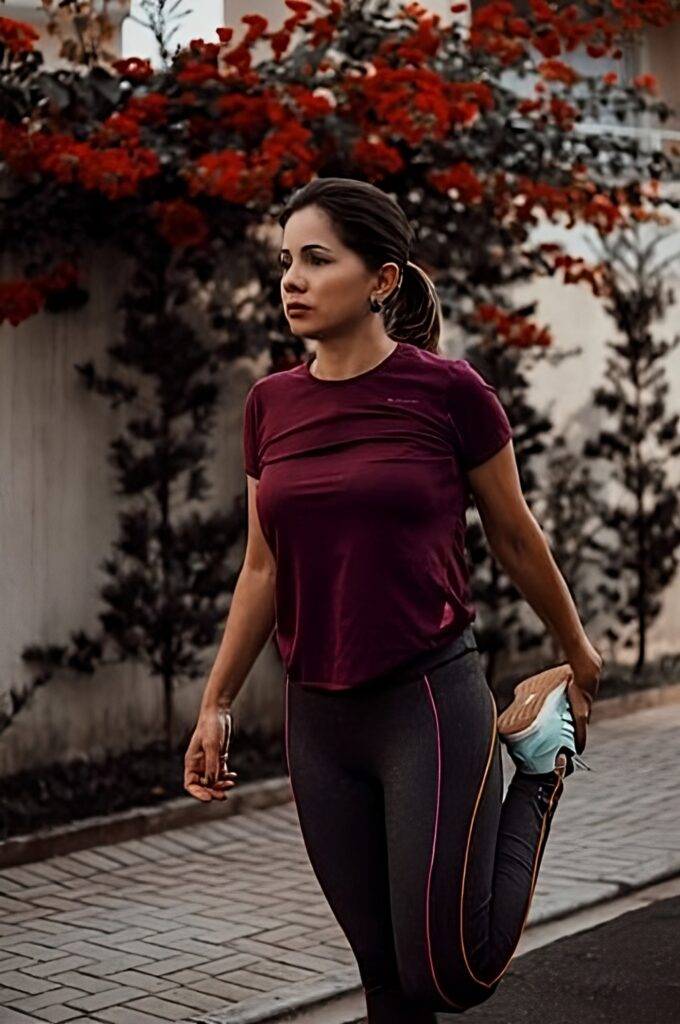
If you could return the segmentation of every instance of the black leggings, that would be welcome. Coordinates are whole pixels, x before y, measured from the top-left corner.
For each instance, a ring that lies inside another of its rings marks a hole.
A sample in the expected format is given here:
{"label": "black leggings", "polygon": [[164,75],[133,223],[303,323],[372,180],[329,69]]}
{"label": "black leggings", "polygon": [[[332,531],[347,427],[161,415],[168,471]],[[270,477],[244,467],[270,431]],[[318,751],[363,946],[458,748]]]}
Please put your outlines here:
{"label": "black leggings", "polygon": [[557,772],[533,777],[516,770],[503,801],[503,779],[496,704],[486,678],[470,626],[447,648],[444,661],[430,658],[430,665],[353,689],[328,692],[285,679],[285,739],[287,764],[304,843],[316,878],[356,958],[366,999],[369,1024],[436,1024],[435,1012],[456,1013],[485,1001],[494,993],[514,954],[527,918],[551,822],[564,785]]}

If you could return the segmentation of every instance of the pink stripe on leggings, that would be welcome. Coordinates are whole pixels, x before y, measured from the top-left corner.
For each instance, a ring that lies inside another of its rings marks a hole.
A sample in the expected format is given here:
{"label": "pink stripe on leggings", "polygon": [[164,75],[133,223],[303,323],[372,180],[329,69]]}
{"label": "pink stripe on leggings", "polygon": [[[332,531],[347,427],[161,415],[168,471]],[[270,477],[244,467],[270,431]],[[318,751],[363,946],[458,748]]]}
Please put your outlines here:
{"label": "pink stripe on leggings", "polygon": [[430,861],[425,900],[426,936],[426,942],[432,978],[437,989],[442,998],[452,1006],[462,1010],[467,1008],[455,1002],[445,995],[440,986],[437,978],[432,955],[432,948],[430,936],[430,922],[429,913],[431,880],[434,864],[440,805],[441,777],[441,741],[438,715],[429,680],[426,674],[424,680],[427,686],[428,695],[432,706],[436,728],[437,750],[437,786],[436,809]]}

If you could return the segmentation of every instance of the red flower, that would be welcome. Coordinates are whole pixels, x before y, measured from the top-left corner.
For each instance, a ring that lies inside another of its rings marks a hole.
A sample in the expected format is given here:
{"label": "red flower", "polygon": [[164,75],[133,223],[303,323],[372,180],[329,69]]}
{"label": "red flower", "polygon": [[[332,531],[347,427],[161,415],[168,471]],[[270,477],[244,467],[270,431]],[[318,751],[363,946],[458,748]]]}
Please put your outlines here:
{"label": "red flower", "polygon": [[285,5],[294,12],[298,17],[300,19],[306,16],[309,12],[311,8],[311,4],[302,0],[285,0]]}
{"label": "red flower", "polygon": [[122,141],[129,145],[134,145],[139,141],[140,129],[138,121],[129,115],[127,111],[113,113],[103,121],[99,129],[92,134],[91,142],[100,146],[115,145],[118,141]]}
{"label": "red flower", "polygon": [[294,99],[296,107],[304,119],[310,119],[316,117],[320,117],[329,113],[333,108],[327,97],[323,95],[316,95],[306,87],[293,83],[289,88],[289,92]]}
{"label": "red flower", "polygon": [[14,54],[22,52],[33,52],[33,43],[39,39],[39,33],[29,24],[4,17],[0,17],[0,44],[6,46],[9,51]]}
{"label": "red flower", "polygon": [[578,114],[577,108],[571,104],[560,98],[553,96],[550,102],[550,111],[556,124],[561,128],[567,130],[571,128]]}
{"label": "red flower", "polygon": [[476,104],[468,102],[454,102],[450,108],[452,122],[459,126],[468,127],[474,123],[479,117],[479,109]]}
{"label": "red flower", "polygon": [[157,218],[157,228],[159,233],[171,246],[178,247],[195,246],[204,242],[210,233],[203,215],[198,208],[182,199],[176,199],[163,202],[156,202],[152,204],[151,211],[153,216]]}
{"label": "red flower", "polygon": [[542,62],[538,65],[538,71],[545,80],[560,81],[570,86],[579,81],[581,76],[571,67],[562,61],[555,59],[550,59]]}
{"label": "red flower", "polygon": [[241,200],[248,172],[248,167],[244,153],[233,150],[224,151],[205,154],[199,158],[191,168],[184,172],[191,195],[204,194],[222,198],[237,203]]}
{"label": "red flower", "polygon": [[145,95],[132,97],[125,108],[124,113],[138,122],[144,124],[152,124],[156,125],[164,123],[167,117],[169,99],[166,95],[155,92],[150,92]]}
{"label": "red flower", "polygon": [[189,44],[189,49],[191,53],[208,61],[216,62],[218,58],[220,49],[220,45],[216,43],[207,42],[201,38],[193,38]]}
{"label": "red flower", "polygon": [[7,320],[14,326],[38,312],[44,303],[44,296],[38,288],[29,281],[21,280],[13,280],[6,282],[0,282],[0,324]]}
{"label": "red flower", "polygon": [[429,179],[433,185],[443,191],[456,190],[457,198],[468,204],[480,202],[484,194],[482,184],[471,164],[462,161],[441,172],[433,172],[429,175]]}
{"label": "red flower", "polygon": [[291,37],[291,33],[284,29],[280,29],[269,36],[269,40],[274,59],[278,61],[285,53],[290,43]]}
{"label": "red flower", "polygon": [[494,334],[508,345],[516,348],[549,347],[553,341],[549,327],[540,328],[535,324],[531,322],[522,314],[509,312],[491,304],[485,303],[480,305],[475,311],[475,317],[480,323],[493,325]]}
{"label": "red flower", "polygon": [[613,230],[616,225],[622,218],[622,212],[607,196],[600,194],[594,196],[584,209],[584,219],[588,222],[594,224],[601,232],[606,234]]}
{"label": "red flower", "polygon": [[633,84],[636,88],[648,91],[654,95],[658,94],[658,89],[659,85],[658,80],[653,74],[646,73],[634,77]]}
{"label": "red flower", "polygon": [[219,71],[215,65],[199,60],[187,60],[182,70],[178,71],[176,75],[177,82],[193,86],[199,85],[210,80],[219,80],[221,76]]}
{"label": "red flower", "polygon": [[531,27],[525,19],[518,17],[513,17],[507,19],[507,30],[511,36],[516,36],[522,38],[529,38],[531,34]]}
{"label": "red flower", "polygon": [[39,162],[36,143],[40,136],[29,136],[25,127],[15,125],[5,120],[0,117],[0,154],[15,176],[25,178],[29,177],[39,169]]}
{"label": "red flower", "polygon": [[545,58],[550,58],[558,56],[561,52],[561,47],[559,37],[555,31],[551,29],[544,34],[534,36],[532,40],[533,44]]}
{"label": "red flower", "polygon": [[100,191],[111,199],[134,196],[142,179],[157,175],[161,167],[155,151],[143,148],[124,148],[96,149],[85,143],[76,142],[65,136],[50,137],[51,147],[43,154],[41,162],[42,170],[53,175],[63,183],[79,182],[84,188]]}
{"label": "red flower", "polygon": [[505,28],[506,17],[514,16],[516,13],[514,5],[506,0],[495,0],[497,1],[484,4],[473,12],[472,24],[475,29],[489,29],[499,32],[503,32]]}
{"label": "red flower", "polygon": [[352,154],[357,164],[366,175],[370,177],[375,175],[382,176],[399,173],[404,169],[404,162],[402,156],[396,148],[389,145],[380,139],[372,140],[359,139],[354,146]]}
{"label": "red flower", "polygon": [[136,81],[144,81],[153,75],[153,69],[148,59],[133,58],[120,59],[113,62],[113,67],[118,71],[121,76]]}
{"label": "red flower", "polygon": [[241,21],[249,26],[248,31],[245,38],[248,42],[255,41],[263,35],[268,26],[268,22],[266,18],[256,14],[251,14],[242,16]]}
{"label": "red flower", "polygon": [[[247,139],[255,139],[263,136],[271,123],[270,98],[266,95],[249,95],[245,93],[229,93],[218,98],[215,102],[215,108],[224,120],[225,124],[229,131],[237,132]],[[289,117],[291,113],[287,112],[285,116]]]}

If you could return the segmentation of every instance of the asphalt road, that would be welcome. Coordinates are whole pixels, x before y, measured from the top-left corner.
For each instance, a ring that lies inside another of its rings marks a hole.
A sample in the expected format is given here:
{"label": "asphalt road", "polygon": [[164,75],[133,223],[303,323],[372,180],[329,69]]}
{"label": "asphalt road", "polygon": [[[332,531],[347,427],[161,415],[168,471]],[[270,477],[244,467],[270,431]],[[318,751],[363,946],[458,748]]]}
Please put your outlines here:
{"label": "asphalt road", "polygon": [[438,1014],[441,1024],[464,1020],[473,1024],[680,1024],[680,895],[624,914],[587,930],[567,936],[515,959],[493,997],[489,1001],[462,1014]]}

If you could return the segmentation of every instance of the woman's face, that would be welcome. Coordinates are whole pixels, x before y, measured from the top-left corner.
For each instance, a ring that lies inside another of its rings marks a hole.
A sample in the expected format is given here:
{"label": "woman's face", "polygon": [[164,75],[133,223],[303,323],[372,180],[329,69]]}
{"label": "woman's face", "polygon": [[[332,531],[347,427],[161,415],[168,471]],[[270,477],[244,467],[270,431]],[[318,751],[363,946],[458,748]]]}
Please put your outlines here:
{"label": "woman's face", "polygon": [[[362,321],[370,315],[369,300],[372,293],[377,296],[382,286],[387,294],[387,285],[396,279],[398,268],[396,264],[385,264],[378,273],[370,273],[358,255],[344,246],[335,233],[328,215],[320,207],[308,206],[291,215],[285,226],[280,254],[282,302],[292,333],[313,339],[323,338],[354,331]],[[303,303],[309,309],[297,311],[288,307],[295,302]]]}

